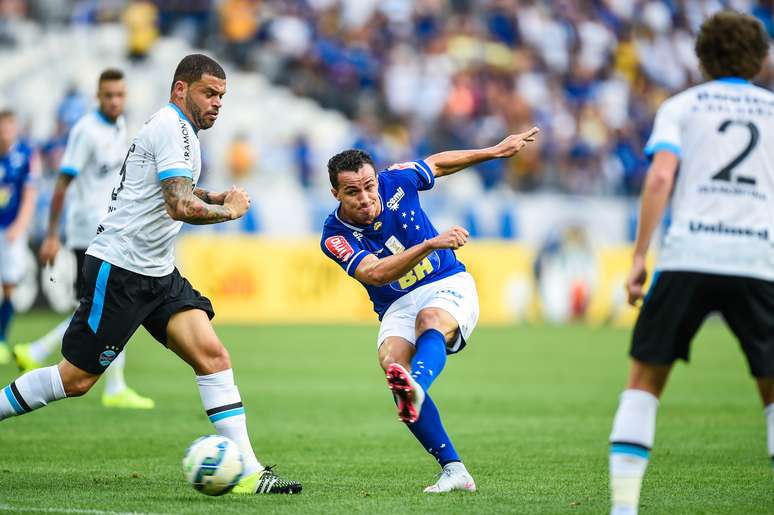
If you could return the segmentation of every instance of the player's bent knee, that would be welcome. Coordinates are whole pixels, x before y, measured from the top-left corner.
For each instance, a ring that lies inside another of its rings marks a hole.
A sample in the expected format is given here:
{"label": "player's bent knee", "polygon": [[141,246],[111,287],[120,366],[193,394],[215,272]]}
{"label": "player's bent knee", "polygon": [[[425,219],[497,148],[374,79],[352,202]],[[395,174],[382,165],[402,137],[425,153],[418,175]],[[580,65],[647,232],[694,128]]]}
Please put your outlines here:
{"label": "player's bent knee", "polygon": [[80,377],[72,377],[67,379],[63,378],[63,384],[65,393],[67,397],[79,397],[85,395],[92,387],[96,382],[98,377],[90,377],[82,376]]}
{"label": "player's bent knee", "polygon": [[224,345],[219,340],[215,339],[202,345],[197,361],[197,373],[204,374],[210,374],[222,371],[231,368],[230,356]]}
{"label": "player's bent knee", "polygon": [[419,312],[416,319],[416,332],[419,334],[429,329],[441,329],[442,325],[442,319],[440,311],[438,309],[428,308],[429,309],[424,309]]}

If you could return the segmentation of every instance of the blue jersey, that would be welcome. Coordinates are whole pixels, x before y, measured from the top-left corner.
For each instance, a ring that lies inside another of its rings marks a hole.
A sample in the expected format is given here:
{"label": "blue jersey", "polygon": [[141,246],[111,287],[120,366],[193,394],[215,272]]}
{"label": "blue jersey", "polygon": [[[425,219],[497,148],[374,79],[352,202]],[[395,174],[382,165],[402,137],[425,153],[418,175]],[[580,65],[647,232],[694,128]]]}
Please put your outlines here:
{"label": "blue jersey", "polygon": [[16,142],[6,154],[0,157],[0,229],[6,228],[16,219],[20,207],[22,194],[25,186],[34,179],[37,172],[33,166],[33,149],[28,145],[22,142]]}
{"label": "blue jersey", "polygon": [[[418,192],[432,188],[434,184],[434,177],[425,161],[415,161],[378,173],[378,192],[382,208],[381,213],[371,225],[362,227],[342,221],[337,208],[325,221],[321,243],[322,251],[352,277],[363,258],[370,254],[381,258],[399,253],[439,234],[421,207]],[[464,271],[465,267],[451,249],[435,250],[401,278],[387,285],[379,287],[364,284],[380,320],[393,302],[418,287]]]}

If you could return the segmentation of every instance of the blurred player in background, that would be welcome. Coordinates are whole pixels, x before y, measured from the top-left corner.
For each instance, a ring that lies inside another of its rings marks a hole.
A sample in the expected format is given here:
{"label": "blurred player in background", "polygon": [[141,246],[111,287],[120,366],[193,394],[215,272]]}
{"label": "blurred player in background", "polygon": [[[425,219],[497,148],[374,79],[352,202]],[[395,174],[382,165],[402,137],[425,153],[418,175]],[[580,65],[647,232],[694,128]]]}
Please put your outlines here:
{"label": "blurred player in background", "polygon": [[646,275],[646,255],[652,235],[659,224],[672,192],[672,221],[662,247],[656,272],[634,328],[630,355],[632,359],[627,389],[622,393],[610,437],[610,470],[613,514],[636,514],[641,486],[654,440],[657,407],[672,366],[676,359],[688,360],[691,340],[709,313],[720,312],[742,347],[765,407],[769,453],[774,459],[774,249],[772,242],[774,227],[774,94],[751,84],[750,80],[758,74],[768,53],[769,41],[762,25],[753,17],[725,10],[704,21],[694,47],[704,72],[711,80],[668,99],[659,109],[645,152],[653,157],[643,193],[632,268],[626,284],[631,305],[642,299]]}
{"label": "blurred player in background", "polygon": [[37,180],[40,174],[40,164],[36,153],[30,146],[19,140],[16,116],[11,110],[0,111],[0,282],[2,282],[2,303],[0,303],[0,365],[10,362],[11,353],[7,341],[11,321],[14,311],[11,299],[14,289],[25,273],[25,262],[27,246],[27,231],[34,213],[37,190]]}
{"label": "blurred player in background", "polygon": [[279,478],[270,467],[263,467],[256,458],[247,432],[245,411],[233,375],[229,354],[215,333],[210,320],[214,315],[211,303],[181,276],[174,263],[174,243],[183,223],[212,224],[238,219],[248,210],[250,201],[245,191],[235,187],[225,192],[215,193],[195,187],[201,172],[201,153],[197,132],[213,126],[218,116],[226,90],[225,72],[217,62],[201,54],[185,56],[175,71],[168,104],[149,119],[132,142],[113,188],[107,216],[100,221],[96,236],[87,249],[83,267],[84,295],[65,333],[62,345],[63,359],[59,365],[32,370],[9,384],[0,396],[0,420],[32,411],[56,400],[85,394],[114,360],[140,325],[192,367],[206,413],[218,433],[236,441],[244,461],[244,476],[232,491],[243,494],[294,493],[301,491],[301,484]]}
{"label": "blurred player in background", "polygon": [[[98,109],[82,117],[71,131],[52,198],[47,236],[40,249],[40,259],[43,264],[52,264],[60,249],[60,220],[68,187],[74,182],[75,192],[67,213],[66,232],[66,244],[75,253],[77,265],[75,286],[76,300],[83,297],[84,278],[82,269],[87,249],[96,232],[100,220],[107,214],[111,191],[118,176],[129,145],[123,112],[126,98],[126,85],[121,70],[107,69],[99,76],[97,93]],[[128,387],[124,379],[125,353],[121,352],[105,372],[105,388],[101,401],[105,407],[152,409],[155,401],[141,396]],[[31,344],[17,345],[12,349],[17,363],[22,373],[42,366],[46,357],[60,346],[71,317],[69,317],[44,336]]]}
{"label": "blurred player in background", "polygon": [[441,464],[442,470],[436,483],[426,488],[424,492],[437,493],[459,490],[476,491],[475,482],[463,464],[443,426],[437,409],[428,392],[431,385],[444,369],[447,354],[459,352],[466,344],[478,320],[479,308],[475,283],[453,251],[466,243],[469,235],[465,229],[457,226],[439,234],[421,207],[418,192],[432,188],[436,178],[453,174],[475,164],[494,159],[511,157],[533,140],[538,129],[534,128],[524,133],[510,136],[495,146],[483,149],[442,152],[421,160],[393,166],[377,175],[372,157],[360,150],[347,150],[331,158],[328,164],[332,193],[341,204],[325,221],[321,244],[322,251],[365,287],[381,322],[377,345],[379,363],[386,373],[388,386],[394,395],[400,417],[421,444]]}

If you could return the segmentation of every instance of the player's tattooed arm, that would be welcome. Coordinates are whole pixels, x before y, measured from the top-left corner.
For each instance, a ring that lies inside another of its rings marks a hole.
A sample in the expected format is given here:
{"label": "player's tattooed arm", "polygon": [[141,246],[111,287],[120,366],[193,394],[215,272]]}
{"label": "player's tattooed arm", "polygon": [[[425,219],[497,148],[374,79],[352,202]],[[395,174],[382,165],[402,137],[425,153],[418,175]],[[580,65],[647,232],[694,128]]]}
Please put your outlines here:
{"label": "player's tattooed arm", "polygon": [[401,278],[432,252],[441,249],[458,249],[466,244],[469,236],[468,231],[461,227],[455,226],[431,239],[413,246],[398,254],[379,259],[371,253],[360,261],[355,272],[355,278],[365,284],[376,286],[383,286]]}
{"label": "player's tattooed arm", "polygon": [[429,156],[425,161],[430,167],[435,177],[440,177],[452,174],[479,163],[500,158],[510,158],[525,147],[529,143],[534,142],[539,129],[535,126],[527,131],[517,134],[510,135],[496,145],[481,149],[446,151]]}
{"label": "player's tattooed arm", "polygon": [[173,177],[160,181],[167,211],[170,217],[176,220],[198,225],[218,223],[239,218],[244,215],[248,208],[250,202],[249,197],[244,190],[233,187],[225,193],[222,206],[205,203],[199,196],[194,194],[194,190],[191,178],[181,177]]}
{"label": "player's tattooed arm", "polygon": [[203,201],[208,204],[217,205],[223,205],[225,198],[226,192],[215,193],[201,188],[194,188],[193,193],[194,195]]}

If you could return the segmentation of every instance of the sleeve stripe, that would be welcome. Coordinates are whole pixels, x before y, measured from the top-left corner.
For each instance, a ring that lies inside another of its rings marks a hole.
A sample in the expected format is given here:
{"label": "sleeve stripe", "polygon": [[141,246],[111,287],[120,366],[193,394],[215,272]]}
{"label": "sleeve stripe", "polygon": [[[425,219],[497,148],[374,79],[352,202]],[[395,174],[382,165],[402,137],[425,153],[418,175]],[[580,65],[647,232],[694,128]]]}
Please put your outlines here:
{"label": "sleeve stripe", "polygon": [[163,180],[174,177],[186,177],[192,179],[193,177],[192,171],[190,169],[180,168],[174,168],[157,172],[160,180]]}
{"label": "sleeve stripe", "polygon": [[60,169],[60,173],[66,175],[71,176],[75,176],[79,175],[79,170],[73,167],[61,167]]}
{"label": "sleeve stripe", "polygon": [[417,160],[419,161],[415,161],[419,167],[421,171],[423,171],[427,178],[428,183],[431,184],[433,183],[433,175],[428,165],[422,160]]}
{"label": "sleeve stripe", "polygon": [[668,151],[673,153],[679,158],[681,155],[681,150],[679,146],[673,143],[664,141],[660,141],[646,147],[644,151],[647,156],[651,156],[660,151]]}
{"label": "sleeve stripe", "polygon": [[[349,264],[346,269],[346,273],[349,275],[354,275],[354,269],[352,274],[350,272],[350,268],[351,268],[353,264],[358,263],[366,256],[362,256],[362,258],[358,259],[361,254],[366,253],[366,250],[361,250],[355,254],[351,259]],[[355,266],[355,271],[357,267],[358,266]]]}

